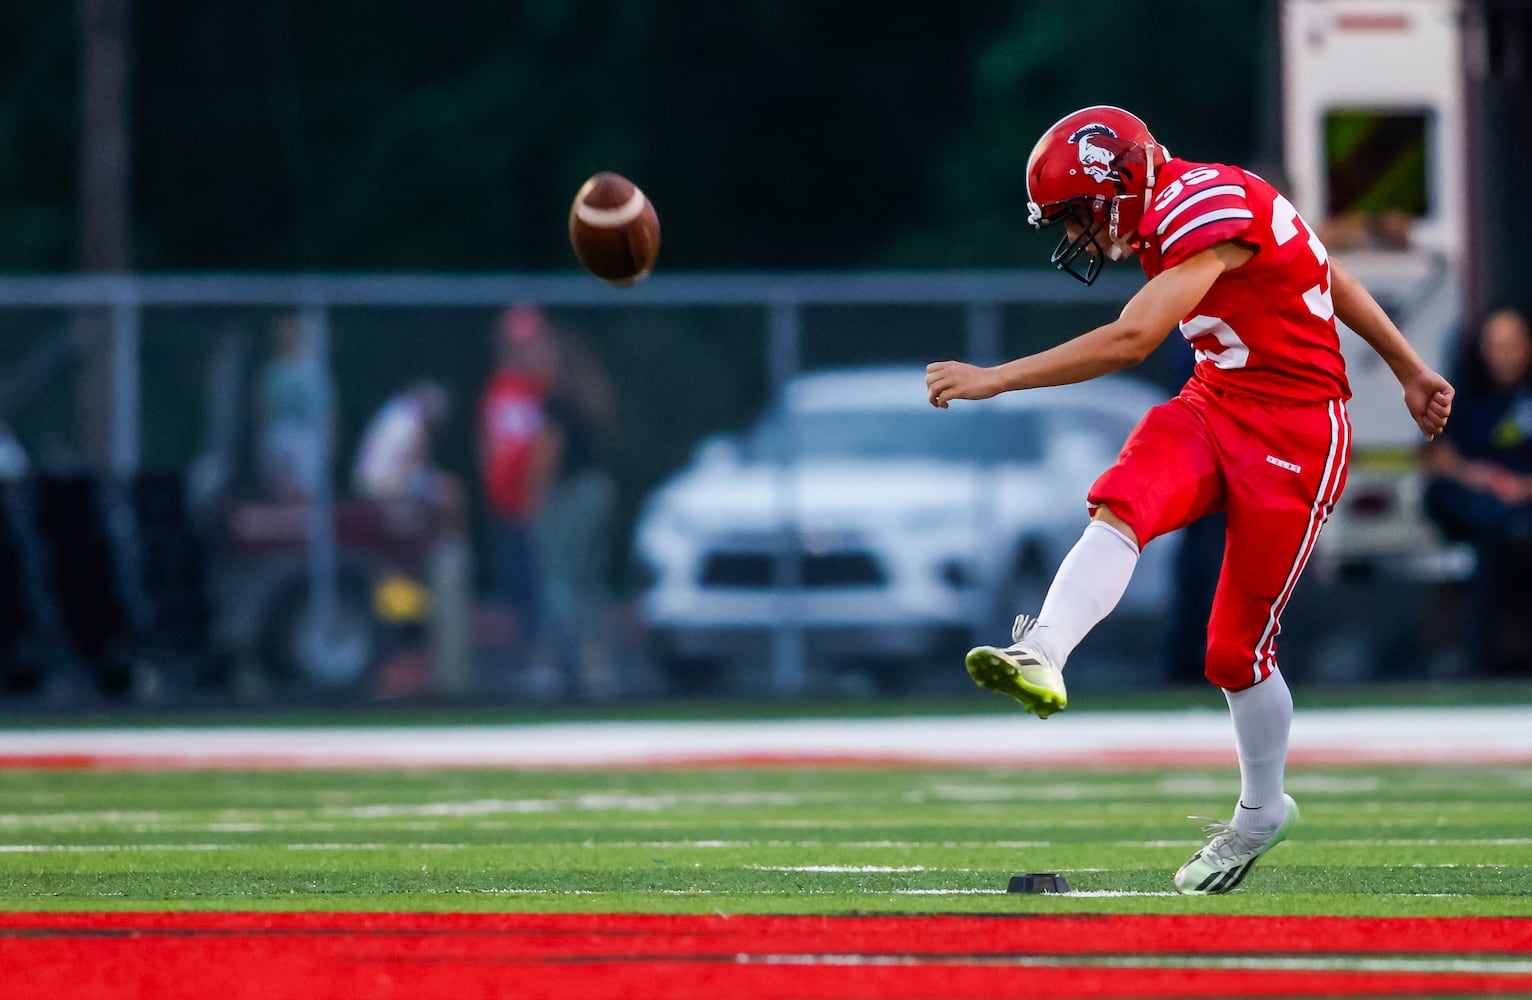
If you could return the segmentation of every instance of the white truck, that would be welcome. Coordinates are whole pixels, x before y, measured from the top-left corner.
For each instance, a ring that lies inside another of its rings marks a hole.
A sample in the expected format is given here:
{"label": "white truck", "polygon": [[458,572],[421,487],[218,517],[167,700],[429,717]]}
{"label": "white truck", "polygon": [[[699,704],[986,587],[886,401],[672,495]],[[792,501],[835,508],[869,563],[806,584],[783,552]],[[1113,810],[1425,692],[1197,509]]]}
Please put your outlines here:
{"label": "white truck", "polygon": [[[1289,198],[1323,235],[1330,250],[1370,289],[1428,364],[1449,372],[1463,318],[1469,211],[1468,129],[1463,0],[1282,0],[1280,7],[1284,179]],[[1402,575],[1415,580],[1452,579],[1471,571],[1471,556],[1463,549],[1442,544],[1423,512],[1416,452],[1422,440],[1402,406],[1399,385],[1389,370],[1358,336],[1345,329],[1341,335],[1352,385],[1353,454],[1348,489],[1315,551],[1316,569],[1322,576]]]}

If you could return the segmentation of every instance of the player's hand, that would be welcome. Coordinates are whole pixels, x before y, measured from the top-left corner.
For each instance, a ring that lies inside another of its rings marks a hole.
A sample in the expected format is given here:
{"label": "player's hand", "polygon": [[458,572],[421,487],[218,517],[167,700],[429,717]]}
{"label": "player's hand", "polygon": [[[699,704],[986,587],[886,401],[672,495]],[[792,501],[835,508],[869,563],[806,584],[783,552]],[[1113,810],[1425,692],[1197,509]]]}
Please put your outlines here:
{"label": "player's hand", "polygon": [[957,361],[933,362],[927,366],[926,382],[929,400],[934,407],[946,408],[951,400],[958,399],[980,400],[992,397],[1000,391],[993,370]]}
{"label": "player's hand", "polygon": [[1430,369],[1421,369],[1404,384],[1404,396],[1407,408],[1427,440],[1433,440],[1444,429],[1451,412],[1454,389],[1442,375]]}

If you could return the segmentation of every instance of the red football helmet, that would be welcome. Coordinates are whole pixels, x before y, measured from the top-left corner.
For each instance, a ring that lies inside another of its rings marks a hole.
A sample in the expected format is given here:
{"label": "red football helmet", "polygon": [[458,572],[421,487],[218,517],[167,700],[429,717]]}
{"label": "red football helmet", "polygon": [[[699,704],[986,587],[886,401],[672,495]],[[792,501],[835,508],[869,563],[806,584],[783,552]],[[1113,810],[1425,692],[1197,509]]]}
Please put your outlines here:
{"label": "red football helmet", "polygon": [[[1142,120],[1119,107],[1092,106],[1067,115],[1047,130],[1031,151],[1026,172],[1030,224],[1039,229],[1071,219],[1079,228],[1072,238],[1067,228],[1051,256],[1051,263],[1089,285],[1101,271],[1103,251],[1096,238],[1104,229],[1107,239],[1106,255],[1115,261],[1123,258],[1129,249],[1137,249],[1136,227],[1153,192],[1155,171],[1169,157]],[[1084,255],[1083,270],[1076,267]]]}

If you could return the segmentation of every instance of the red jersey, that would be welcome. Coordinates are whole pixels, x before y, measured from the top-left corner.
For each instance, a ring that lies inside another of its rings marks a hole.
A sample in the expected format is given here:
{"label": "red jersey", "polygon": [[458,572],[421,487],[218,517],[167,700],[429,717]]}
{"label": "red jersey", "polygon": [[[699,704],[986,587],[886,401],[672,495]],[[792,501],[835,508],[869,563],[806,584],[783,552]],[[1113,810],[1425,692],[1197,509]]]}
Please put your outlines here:
{"label": "red jersey", "polygon": [[1308,403],[1350,398],[1350,391],[1335,324],[1327,251],[1290,202],[1263,179],[1238,167],[1170,159],[1159,173],[1153,199],[1139,223],[1139,236],[1146,244],[1137,254],[1149,278],[1225,240],[1237,240],[1257,251],[1243,266],[1222,274],[1179,328],[1198,358],[1194,378],[1217,390],[1279,404]]}
{"label": "red jersey", "polygon": [[537,499],[529,482],[533,445],[545,422],[543,407],[546,390],[543,380],[508,372],[498,372],[491,377],[482,397],[479,416],[485,492],[491,508],[499,516],[522,517],[532,513]]}

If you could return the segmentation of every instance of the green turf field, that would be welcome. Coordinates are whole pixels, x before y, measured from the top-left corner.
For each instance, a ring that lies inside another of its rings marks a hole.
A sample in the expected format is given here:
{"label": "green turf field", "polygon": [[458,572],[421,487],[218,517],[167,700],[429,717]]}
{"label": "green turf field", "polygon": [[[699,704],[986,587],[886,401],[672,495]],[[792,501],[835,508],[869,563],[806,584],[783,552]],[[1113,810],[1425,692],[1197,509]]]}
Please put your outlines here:
{"label": "green turf field", "polygon": [[[1187,815],[1226,817],[1238,789],[1230,771],[1180,770],[1025,772],[864,768],[628,771],[297,771],[293,772],[16,770],[0,772],[0,910],[228,909],[501,910],[712,913],[1057,912],[1391,915],[1532,915],[1532,767],[1463,769],[1292,769],[1288,786],[1305,815],[1289,843],[1274,849],[1234,895],[1186,899],[1169,893],[1171,875],[1200,839],[1200,824]],[[1067,897],[1005,894],[1009,875],[1026,872],[1062,872],[1077,892]]]}

